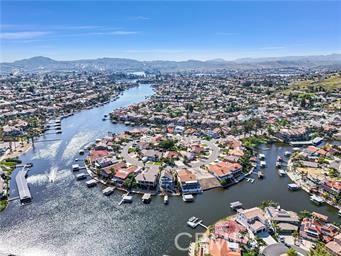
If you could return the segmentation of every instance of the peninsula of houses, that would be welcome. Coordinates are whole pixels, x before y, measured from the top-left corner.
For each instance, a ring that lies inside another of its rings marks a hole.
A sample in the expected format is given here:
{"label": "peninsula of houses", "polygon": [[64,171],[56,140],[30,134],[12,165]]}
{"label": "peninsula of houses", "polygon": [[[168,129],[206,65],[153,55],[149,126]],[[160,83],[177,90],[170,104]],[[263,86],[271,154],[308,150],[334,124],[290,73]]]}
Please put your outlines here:
{"label": "peninsula of houses", "polygon": [[282,255],[295,256],[310,255],[337,256],[341,254],[341,238],[340,227],[329,222],[328,217],[316,212],[302,212],[298,213],[282,209],[277,203],[271,202],[264,202],[261,207],[255,207],[247,209],[239,208],[236,214],[225,218],[208,227],[207,231],[195,242],[191,244],[189,255],[194,256],[212,255],[213,256],[233,256],[250,255],[254,256],[259,255],[265,256]]}

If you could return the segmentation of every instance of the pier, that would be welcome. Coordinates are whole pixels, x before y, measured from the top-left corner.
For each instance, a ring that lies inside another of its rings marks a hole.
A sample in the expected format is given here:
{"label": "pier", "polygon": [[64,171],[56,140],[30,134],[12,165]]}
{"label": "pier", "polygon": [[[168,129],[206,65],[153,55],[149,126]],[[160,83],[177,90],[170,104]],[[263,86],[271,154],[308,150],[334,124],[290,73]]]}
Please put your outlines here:
{"label": "pier", "polygon": [[22,170],[17,173],[15,180],[16,178],[16,182],[19,194],[19,198],[21,203],[24,204],[30,203],[32,198],[28,185],[26,179],[26,177],[28,170],[24,169],[27,167],[25,165]]}

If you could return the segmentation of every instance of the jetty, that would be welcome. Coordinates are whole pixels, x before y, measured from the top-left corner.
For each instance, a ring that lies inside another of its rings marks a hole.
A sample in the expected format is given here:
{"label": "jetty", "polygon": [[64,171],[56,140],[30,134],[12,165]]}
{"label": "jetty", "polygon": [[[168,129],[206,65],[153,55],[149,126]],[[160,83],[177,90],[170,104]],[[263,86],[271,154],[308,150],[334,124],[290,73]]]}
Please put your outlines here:
{"label": "jetty", "polygon": [[120,206],[122,203],[132,203],[132,196],[129,195],[129,191],[127,194],[123,195],[122,194],[122,199],[119,203]]}
{"label": "jetty", "polygon": [[28,170],[25,169],[26,166],[24,166],[22,170],[18,172],[18,173],[15,178],[19,194],[20,203],[23,204],[27,204],[31,202],[32,198],[27,182],[26,178]]}

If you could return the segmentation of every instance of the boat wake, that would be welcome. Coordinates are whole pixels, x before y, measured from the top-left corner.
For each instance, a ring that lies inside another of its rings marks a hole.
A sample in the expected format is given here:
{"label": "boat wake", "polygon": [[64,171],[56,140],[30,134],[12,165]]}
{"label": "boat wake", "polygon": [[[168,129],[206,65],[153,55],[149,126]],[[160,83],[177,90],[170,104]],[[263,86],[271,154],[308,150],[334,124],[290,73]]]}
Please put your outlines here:
{"label": "boat wake", "polygon": [[69,178],[72,179],[72,173],[70,170],[66,169],[65,169],[58,171],[59,170],[55,167],[52,167],[49,173],[40,174],[29,176],[28,175],[27,181],[29,184],[38,185],[42,185],[48,183],[54,183],[65,180]]}
{"label": "boat wake", "polygon": [[61,143],[61,141],[55,141],[57,142],[53,142],[50,146],[46,147],[43,149],[38,149],[38,150],[34,155],[32,159],[32,160],[39,159],[52,159],[56,156],[57,152],[58,149]]}

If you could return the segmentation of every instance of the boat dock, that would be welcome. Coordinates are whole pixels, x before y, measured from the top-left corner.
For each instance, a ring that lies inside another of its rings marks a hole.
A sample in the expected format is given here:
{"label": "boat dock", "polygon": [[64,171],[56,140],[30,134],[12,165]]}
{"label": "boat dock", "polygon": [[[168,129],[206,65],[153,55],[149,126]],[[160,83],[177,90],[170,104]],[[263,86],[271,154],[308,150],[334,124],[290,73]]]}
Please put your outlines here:
{"label": "boat dock", "polygon": [[200,219],[194,216],[193,216],[187,221],[187,225],[193,229],[194,229],[198,226],[200,226],[206,229],[208,229],[208,227],[201,223],[204,222]]}
{"label": "boat dock", "polygon": [[132,196],[129,195],[129,191],[127,194],[123,195],[122,194],[122,199],[119,203],[120,206],[122,203],[131,203],[132,201]]}
{"label": "boat dock", "polygon": [[230,203],[230,208],[234,209],[232,210],[237,210],[243,207],[242,203],[239,201],[234,202]]}
{"label": "boat dock", "polygon": [[32,198],[27,182],[26,177],[28,170],[25,169],[26,166],[24,166],[22,170],[18,172],[18,173],[15,178],[19,194],[19,197],[21,204],[25,204],[30,203]]}

